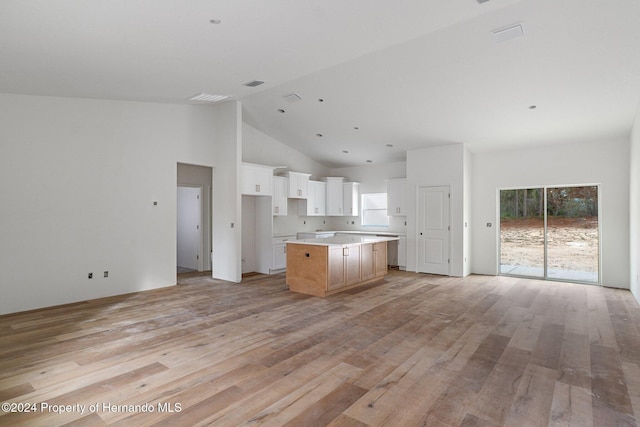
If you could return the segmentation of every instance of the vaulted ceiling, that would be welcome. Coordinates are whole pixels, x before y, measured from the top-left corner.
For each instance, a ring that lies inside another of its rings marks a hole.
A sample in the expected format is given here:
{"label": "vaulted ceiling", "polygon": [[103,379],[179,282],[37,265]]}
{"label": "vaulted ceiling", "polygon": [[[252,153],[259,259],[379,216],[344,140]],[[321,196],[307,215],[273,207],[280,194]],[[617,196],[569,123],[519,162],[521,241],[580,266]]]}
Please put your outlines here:
{"label": "vaulted ceiling", "polygon": [[[188,98],[202,92],[224,95],[243,103],[245,122],[331,167],[403,160],[407,149],[462,142],[475,152],[629,136],[640,98],[640,0],[490,0],[481,4],[474,0],[206,0],[4,0],[0,2],[0,92],[153,102],[192,103]],[[516,25],[521,26],[523,36],[499,42],[493,32]],[[242,85],[255,79],[265,83],[255,88]],[[291,103],[284,97],[296,93],[300,99]]]}

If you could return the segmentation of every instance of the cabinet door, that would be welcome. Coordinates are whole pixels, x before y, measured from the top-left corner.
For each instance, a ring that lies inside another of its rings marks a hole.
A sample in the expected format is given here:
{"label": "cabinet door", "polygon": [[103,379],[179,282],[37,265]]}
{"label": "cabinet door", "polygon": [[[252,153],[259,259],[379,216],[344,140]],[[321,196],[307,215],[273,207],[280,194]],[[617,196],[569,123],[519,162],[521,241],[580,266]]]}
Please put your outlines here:
{"label": "cabinet door", "polygon": [[286,244],[273,244],[273,258],[272,269],[277,270],[286,268]]}
{"label": "cabinet door", "polygon": [[343,216],[343,206],[344,200],[343,195],[344,191],[343,184],[343,178],[331,177],[326,178],[326,215],[331,216]]}
{"label": "cabinet door", "polygon": [[383,276],[387,274],[387,242],[380,242],[372,245],[373,249],[373,253],[375,276],[378,277]]}
{"label": "cabinet door", "polygon": [[361,269],[362,281],[372,279],[375,275],[375,265],[374,252],[373,250],[374,244],[362,244],[361,249]]}
{"label": "cabinet door", "polygon": [[344,256],[342,247],[329,247],[328,252],[328,270],[327,290],[334,290],[345,286],[345,279]]}
{"label": "cabinet door", "polygon": [[272,195],[272,178],[273,168],[266,166],[243,163],[241,169],[241,194],[250,195],[259,195],[268,196]]}
{"label": "cabinet door", "polygon": [[309,178],[310,174],[295,172],[289,172],[289,186],[288,197],[291,198],[303,199],[307,199],[309,190],[308,188],[309,182]]}
{"label": "cabinet door", "polygon": [[273,212],[272,212],[274,216],[287,216],[287,190],[288,182],[287,178],[283,177],[273,177]]}
{"label": "cabinet door", "polygon": [[406,198],[406,179],[396,179],[387,181],[387,212],[389,216],[406,216],[406,208],[405,204]]}
{"label": "cabinet door", "polygon": [[241,169],[241,194],[245,194],[250,195],[255,194],[256,187],[255,176],[255,167],[251,165],[246,164],[242,164]]}
{"label": "cabinet door", "polygon": [[345,248],[346,252],[344,257],[345,259],[345,279],[346,285],[350,285],[361,281],[361,244],[355,245],[350,245]]}
{"label": "cabinet door", "polygon": [[313,197],[314,215],[322,216],[326,216],[326,184],[323,182],[314,182],[314,193]]}
{"label": "cabinet door", "polygon": [[355,182],[343,183],[343,214],[346,216],[359,216],[359,183]]}

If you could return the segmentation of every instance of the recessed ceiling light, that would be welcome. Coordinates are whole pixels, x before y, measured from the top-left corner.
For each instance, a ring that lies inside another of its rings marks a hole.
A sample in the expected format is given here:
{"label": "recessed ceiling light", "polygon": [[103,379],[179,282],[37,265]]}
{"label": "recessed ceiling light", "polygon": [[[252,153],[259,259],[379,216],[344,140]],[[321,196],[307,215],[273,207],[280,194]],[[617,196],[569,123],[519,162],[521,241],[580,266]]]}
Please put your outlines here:
{"label": "recessed ceiling light", "polygon": [[355,130],[359,130],[359,127],[356,126],[352,128]]}
{"label": "recessed ceiling light", "polygon": [[393,144],[386,144],[386,147],[393,147]]}
{"label": "recessed ceiling light", "polygon": [[537,108],[537,107],[536,105],[532,105],[528,107],[530,110],[533,110]]}
{"label": "recessed ceiling light", "polygon": [[278,109],[277,111],[282,114],[284,114],[286,111],[283,109]]}
{"label": "recessed ceiling light", "polygon": [[212,102],[217,102],[225,99],[229,96],[204,93],[200,93],[200,94],[194,96],[188,99],[193,101]]}
{"label": "recessed ceiling light", "polygon": [[371,163],[374,161],[370,160],[366,160],[367,163]]}
{"label": "recessed ceiling light", "polygon": [[323,134],[319,133],[317,133],[316,136],[319,137],[323,137]]}
{"label": "recessed ceiling light", "polygon": [[255,87],[263,84],[265,82],[257,80],[252,80],[254,81],[250,81],[242,84],[245,86],[250,87]]}
{"label": "recessed ceiling light", "polygon": [[318,102],[322,102],[320,103],[324,102],[324,99],[323,98],[318,98]]}
{"label": "recessed ceiling light", "polygon": [[211,19],[209,22],[212,24],[217,25],[221,23],[221,20],[219,19]]}
{"label": "recessed ceiling light", "polygon": [[347,150],[343,150],[342,153],[347,154],[350,152]]}

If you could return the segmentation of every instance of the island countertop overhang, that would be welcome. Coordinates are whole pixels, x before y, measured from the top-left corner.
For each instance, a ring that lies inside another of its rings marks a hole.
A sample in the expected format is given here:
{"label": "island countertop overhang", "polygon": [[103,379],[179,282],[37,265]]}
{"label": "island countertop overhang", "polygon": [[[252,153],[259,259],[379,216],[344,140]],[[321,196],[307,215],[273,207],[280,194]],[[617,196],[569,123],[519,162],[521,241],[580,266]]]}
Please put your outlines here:
{"label": "island countertop overhang", "polygon": [[399,237],[373,236],[343,235],[332,236],[334,237],[320,238],[290,240],[285,243],[290,244],[318,245],[323,246],[339,246],[343,247],[355,244],[364,244],[394,241],[399,240]]}

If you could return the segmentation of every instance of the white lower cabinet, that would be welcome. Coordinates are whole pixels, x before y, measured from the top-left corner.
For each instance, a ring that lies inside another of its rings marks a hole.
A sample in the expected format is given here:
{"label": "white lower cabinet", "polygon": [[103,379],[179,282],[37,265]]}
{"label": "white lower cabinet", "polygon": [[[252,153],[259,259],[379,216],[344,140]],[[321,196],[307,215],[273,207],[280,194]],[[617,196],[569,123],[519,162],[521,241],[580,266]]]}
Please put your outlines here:
{"label": "white lower cabinet", "polygon": [[286,269],[286,260],[287,256],[286,254],[287,246],[286,242],[290,240],[295,240],[295,235],[288,235],[286,236],[279,236],[273,238],[272,258],[272,266],[270,270],[271,273],[278,273]]}

